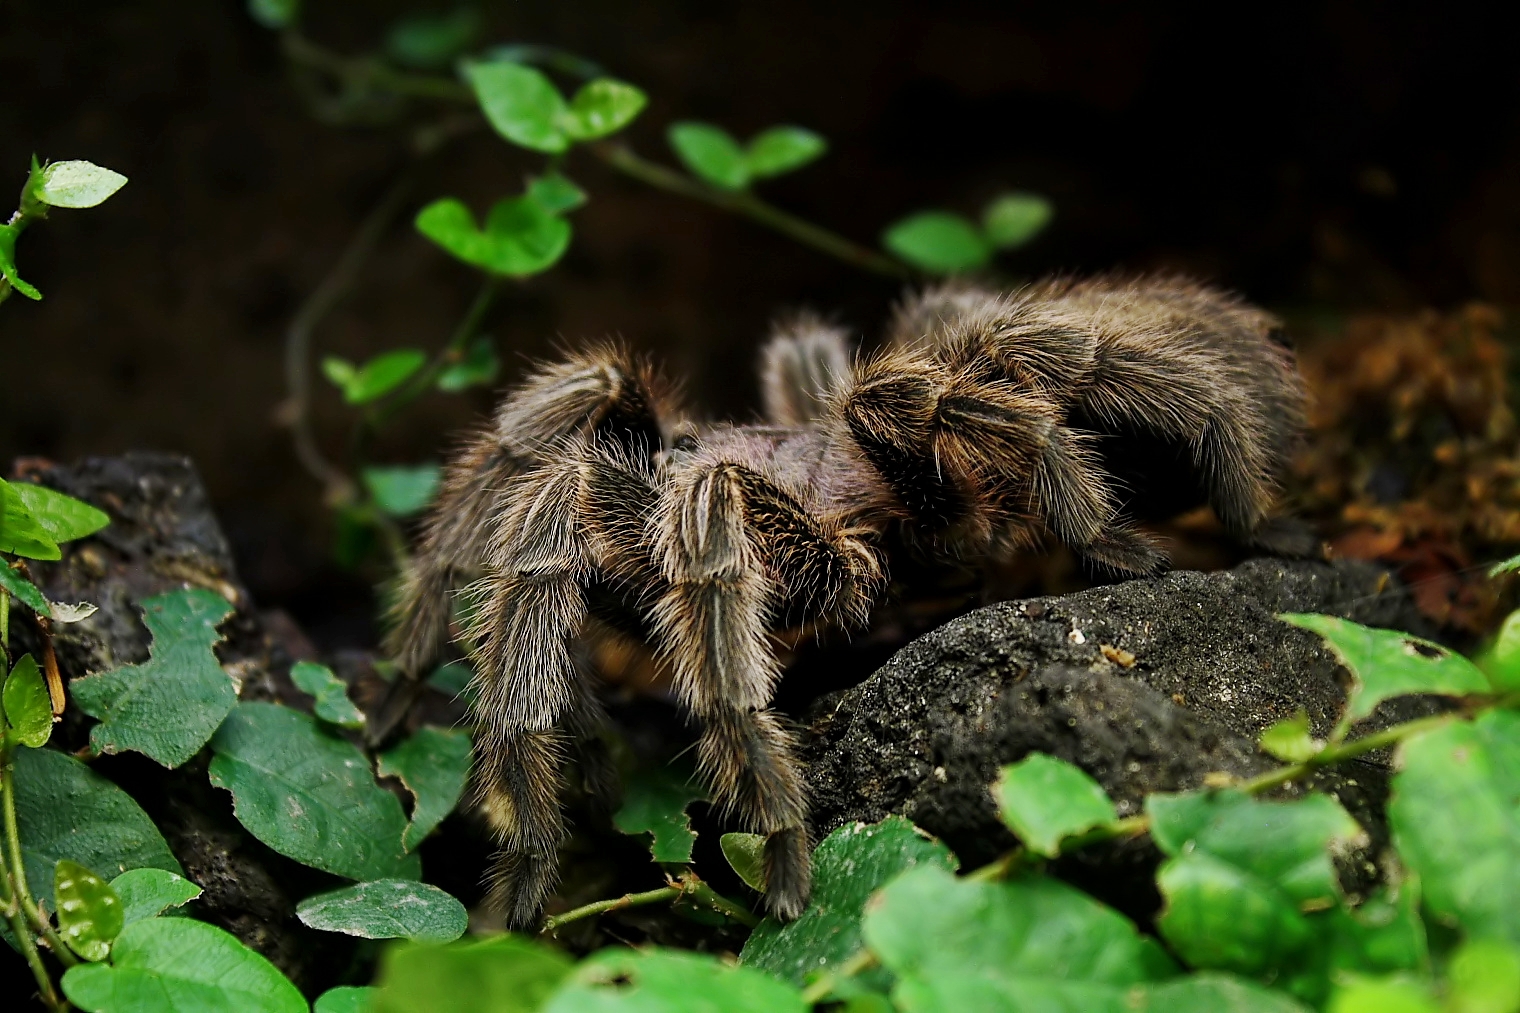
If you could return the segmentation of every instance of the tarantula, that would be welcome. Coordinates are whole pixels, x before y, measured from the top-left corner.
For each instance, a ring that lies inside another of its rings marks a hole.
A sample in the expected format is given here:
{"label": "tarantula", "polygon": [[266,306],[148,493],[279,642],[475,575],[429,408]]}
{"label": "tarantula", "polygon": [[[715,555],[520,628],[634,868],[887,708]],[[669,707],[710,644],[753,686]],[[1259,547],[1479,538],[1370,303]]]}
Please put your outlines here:
{"label": "tarantula", "polygon": [[953,565],[1001,560],[1032,547],[1046,530],[1097,566],[1124,574],[1149,575],[1166,565],[1162,549],[1125,516],[1123,490],[1105,465],[1106,441],[1138,435],[1177,449],[1227,530],[1242,540],[1276,547],[1286,536],[1268,518],[1276,483],[1300,427],[1304,394],[1289,351],[1274,340],[1275,320],[1230,296],[1182,280],[1053,280],[1005,294],[962,285],[931,288],[899,307],[883,351],[852,359],[843,331],[807,315],[780,326],[763,353],[764,423],[693,424],[648,364],[613,345],[598,345],[542,368],[504,398],[492,421],[453,460],[398,599],[387,650],[413,679],[430,665],[449,636],[449,594],[476,573],[479,608],[466,635],[477,663],[476,794],[500,847],[491,878],[493,899],[514,927],[534,922],[557,877],[557,848],[565,834],[559,799],[561,764],[569,747],[579,750],[588,781],[609,790],[612,768],[596,747],[603,716],[583,652],[587,642],[612,633],[641,637],[669,663],[678,699],[702,724],[698,763],[717,803],[765,836],[765,906],[782,920],[798,916],[810,894],[808,812],[791,733],[769,704],[780,673],[770,634],[784,628],[862,627],[883,591],[891,559],[907,553],[918,563]]}

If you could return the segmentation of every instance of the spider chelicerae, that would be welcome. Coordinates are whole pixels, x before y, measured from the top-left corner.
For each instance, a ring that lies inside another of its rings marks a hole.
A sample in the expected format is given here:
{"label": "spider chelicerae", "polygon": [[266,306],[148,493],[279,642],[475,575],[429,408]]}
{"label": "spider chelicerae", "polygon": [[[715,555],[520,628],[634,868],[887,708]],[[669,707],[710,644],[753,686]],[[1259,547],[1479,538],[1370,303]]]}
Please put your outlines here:
{"label": "spider chelicerae", "polygon": [[1133,441],[1165,449],[1234,537],[1283,551],[1305,536],[1269,518],[1276,486],[1301,426],[1304,395],[1291,355],[1275,338],[1276,320],[1231,296],[1181,279],[1051,280],[1007,293],[956,283],[913,295],[899,308],[879,353],[852,357],[844,332],[812,316],[797,316],[778,328],[762,354],[764,421],[751,424],[693,423],[649,365],[614,344],[599,344],[542,367],[503,399],[494,417],[453,459],[398,598],[387,650],[413,679],[433,663],[450,635],[449,594],[471,580],[480,605],[465,637],[476,662],[476,793],[500,849],[492,875],[492,897],[513,927],[533,923],[557,878],[557,849],[565,833],[560,798],[562,764],[573,749],[593,790],[615,793],[615,777],[597,736],[604,719],[585,648],[604,636],[638,637],[665,659],[679,700],[700,722],[699,767],[717,804],[765,837],[765,907],[782,920],[801,913],[810,891],[808,811],[792,735],[770,704],[780,673],[772,633],[785,629],[857,629],[868,623],[894,561],[910,555],[914,567],[992,564],[1033,548],[1047,532],[1100,569],[1141,576],[1164,568],[1166,555],[1129,517],[1135,498],[1116,472],[1145,473]]}

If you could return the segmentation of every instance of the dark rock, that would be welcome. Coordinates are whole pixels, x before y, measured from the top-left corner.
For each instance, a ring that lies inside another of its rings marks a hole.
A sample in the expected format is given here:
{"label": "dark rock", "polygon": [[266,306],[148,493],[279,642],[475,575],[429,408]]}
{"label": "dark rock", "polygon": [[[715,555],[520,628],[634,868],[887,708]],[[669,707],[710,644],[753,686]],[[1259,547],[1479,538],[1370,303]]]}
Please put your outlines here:
{"label": "dark rock", "polygon": [[[902,814],[946,840],[968,867],[984,863],[1015,843],[996,817],[988,789],[1000,766],[1039,750],[1073,762],[1095,777],[1115,799],[1122,815],[1139,811],[1146,793],[1198,788],[1211,773],[1247,777],[1278,765],[1254,746],[1260,730],[1304,707],[1318,735],[1332,727],[1344,702],[1343,672],[1319,638],[1274,618],[1281,612],[1320,612],[1429,635],[1429,625],[1386,571],[1367,564],[1253,560],[1224,573],[1179,572],[1059,597],[1000,604],[960,617],[908,645],[863,684],[819,700],[808,713],[802,756],[812,791],[814,831],[820,837],[846,822]],[[1140,917],[1155,911],[1148,873],[1157,857],[1147,843],[1104,848],[1062,870]],[[1386,836],[1381,815],[1388,774],[1386,759],[1375,756],[1317,775],[1313,786],[1334,793],[1369,831],[1370,843],[1347,873],[1355,886]],[[1387,703],[1368,721],[1369,727],[1433,711],[1432,700],[1404,699]],[[1124,882],[1093,885],[1094,866],[1106,866]]]}

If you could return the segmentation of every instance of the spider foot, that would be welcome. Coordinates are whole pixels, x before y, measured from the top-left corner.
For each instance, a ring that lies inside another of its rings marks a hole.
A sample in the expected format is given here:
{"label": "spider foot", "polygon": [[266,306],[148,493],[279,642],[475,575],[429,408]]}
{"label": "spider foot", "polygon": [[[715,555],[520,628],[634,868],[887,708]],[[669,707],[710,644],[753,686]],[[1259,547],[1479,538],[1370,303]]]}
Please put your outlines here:
{"label": "spider foot", "polygon": [[811,891],[811,874],[807,832],[804,827],[789,827],[770,834],[767,838],[764,851],[764,862],[766,879],[765,902],[768,913],[781,922],[793,921],[806,907]]}
{"label": "spider foot", "polygon": [[557,856],[523,852],[504,851],[497,854],[491,876],[487,903],[489,907],[504,914],[507,930],[515,930],[533,927],[539,920],[543,904],[557,881]]}

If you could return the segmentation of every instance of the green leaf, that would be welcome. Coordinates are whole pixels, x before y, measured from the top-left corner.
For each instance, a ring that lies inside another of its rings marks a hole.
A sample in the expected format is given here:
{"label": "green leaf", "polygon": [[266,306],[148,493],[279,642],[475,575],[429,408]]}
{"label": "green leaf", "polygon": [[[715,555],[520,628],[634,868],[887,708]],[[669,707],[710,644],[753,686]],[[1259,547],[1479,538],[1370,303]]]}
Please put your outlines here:
{"label": "green leaf", "polygon": [[47,533],[45,528],[31,514],[17,490],[17,485],[0,479],[0,551],[39,560],[56,560],[61,558],[61,552],[57,544]]}
{"label": "green leaf", "polygon": [[1513,945],[1497,940],[1473,940],[1466,943],[1453,954],[1447,968],[1448,991],[1446,1009],[1452,1013],[1513,1013],[1520,1008],[1520,953]]}
{"label": "green leaf", "polygon": [[868,906],[862,927],[868,947],[897,978],[892,1000],[907,1013],[947,1010],[1010,1011],[1074,1010],[1121,1013],[1128,988],[1173,973],[1168,961],[1126,918],[1073,888],[1050,878],[1030,877],[999,884],[958,879],[939,867],[923,864],[891,881]]}
{"label": "green leaf", "polygon": [[455,198],[443,198],[422,209],[415,222],[418,230],[460,260],[491,272],[514,277],[523,277],[543,271],[554,264],[568,248],[572,232],[568,222],[549,213],[535,200],[525,196],[498,202],[491,211],[484,231],[479,230],[468,208]]}
{"label": "green leaf", "polygon": [[354,745],[323,730],[312,717],[275,704],[243,702],[230,714],[210,744],[215,754],[208,771],[213,785],[232,791],[236,817],[258,839],[280,853],[312,867],[359,881],[389,878],[417,878],[420,864],[401,847],[406,820],[397,797],[375,784],[364,754]]}
{"label": "green leaf", "polygon": [[544,1013],[727,1013],[802,1013],[807,1007],[797,989],[747,967],[728,965],[710,955],[659,949],[637,951],[621,948],[600,951],[582,962],[544,1007]]}
{"label": "green leaf", "polygon": [[300,9],[300,0],[248,0],[248,10],[251,17],[266,28],[275,29],[287,27],[296,22]]}
{"label": "green leaf", "polygon": [[745,161],[749,174],[755,178],[772,177],[794,171],[822,156],[827,151],[827,143],[823,137],[812,131],[796,126],[775,126],[764,131],[749,141],[745,153]]}
{"label": "green leaf", "polygon": [[50,604],[34,584],[8,565],[4,560],[0,560],[0,588],[16,598],[40,615],[48,615],[51,611]]}
{"label": "green leaf", "polygon": [[415,349],[399,349],[377,356],[358,368],[337,357],[329,357],[323,360],[323,374],[341,390],[347,404],[356,405],[372,402],[395,390],[425,365],[427,360],[425,353]]}
{"label": "green leaf", "polygon": [[1259,739],[1259,747],[1269,755],[1287,763],[1300,763],[1316,755],[1324,749],[1325,743],[1312,737],[1309,718],[1306,710],[1300,707],[1293,717],[1280,720],[1264,730]]}
{"label": "green leaf", "polygon": [[151,918],[129,924],[114,943],[109,964],[79,965],[66,971],[62,979],[63,991],[71,1002],[90,1013],[205,1013],[213,1012],[306,1013],[308,1006],[298,990],[270,962],[221,929],[189,918]]}
{"label": "green leaf", "polygon": [[553,154],[565,151],[571,142],[564,128],[568,109],[563,97],[547,77],[533,68],[507,61],[469,63],[465,72],[488,121],[495,131],[510,142],[532,150]]}
{"label": "green leaf", "polygon": [[1481,663],[1490,683],[1497,692],[1507,693],[1520,690],[1520,609],[1509,614],[1501,626],[1494,643]]}
{"label": "green leaf", "polygon": [[373,999],[378,990],[374,987],[362,986],[340,986],[328,990],[318,997],[313,1006],[313,1013],[369,1013],[372,1007]]}
{"label": "green leaf", "polygon": [[665,863],[690,863],[696,836],[685,809],[691,802],[706,797],[703,789],[692,782],[688,771],[676,768],[662,767],[636,774],[625,787],[624,803],[613,819],[621,833],[630,835],[649,834],[649,847],[654,861]]}
{"label": "green leaf", "polygon": [[1058,856],[1063,839],[1113,822],[1118,818],[1115,808],[1102,786],[1078,767],[1042,753],[1032,753],[1021,762],[1003,767],[991,790],[1002,820],[1032,852],[1048,857]]}
{"label": "green leaf", "polygon": [[472,45],[479,33],[480,19],[477,9],[461,6],[445,14],[411,16],[398,21],[386,34],[386,54],[399,65],[417,69],[431,70],[446,68]]}
{"label": "green leaf", "polygon": [[112,880],[111,886],[121,901],[124,923],[130,923],[159,915],[167,909],[182,906],[200,896],[202,891],[200,886],[172,872],[155,868],[142,868],[126,871]]}
{"label": "green leaf", "polygon": [[1339,980],[1351,974],[1378,974],[1392,972],[1429,972],[1430,960],[1424,923],[1421,917],[1417,879],[1411,877],[1395,887],[1378,892],[1353,910],[1342,906],[1315,916],[1312,920],[1319,935],[1316,947],[1325,958],[1324,968],[1307,968],[1310,974],[1320,973],[1328,980]]}
{"label": "green leaf", "polygon": [[567,177],[557,172],[552,172],[543,176],[530,178],[526,195],[534,200],[548,213],[556,215],[573,211],[586,204],[588,198],[585,192]]}
{"label": "green leaf", "polygon": [[108,526],[110,519],[106,513],[80,500],[43,486],[19,481],[10,486],[32,517],[54,542],[62,543],[88,536]]}
{"label": "green leaf", "polygon": [[129,795],[79,761],[56,750],[19,748],[14,753],[18,825],[28,883],[34,896],[47,896],[52,889],[55,866],[63,858],[110,876],[139,868],[158,868],[179,874],[183,872],[157,828]]}
{"label": "green leaf", "polygon": [[764,847],[766,838],[762,835],[749,833],[724,833],[720,839],[720,848],[730,866],[746,885],[757,891],[764,891]]}
{"label": "green leaf", "polygon": [[926,211],[903,219],[890,226],[883,235],[883,244],[890,251],[916,267],[933,274],[950,274],[981,267],[990,262],[992,250],[975,225],[962,216],[942,211]]}
{"label": "green leaf", "polygon": [[404,938],[422,941],[447,942],[459,938],[468,928],[468,915],[463,905],[451,895],[434,886],[407,880],[388,879],[363,883],[308,897],[298,905],[296,913],[300,921],[312,928],[372,939]]}
{"label": "green leaf", "polygon": [[128,178],[109,169],[82,160],[53,162],[43,168],[38,184],[32,188],[32,195],[42,203],[56,207],[82,209],[99,205],[126,184]]}
{"label": "green leaf", "polygon": [[1169,857],[1156,876],[1167,906],[1158,919],[1158,929],[1175,951],[1192,965],[1260,975],[1282,965],[1313,938],[1313,929],[1303,912],[1331,907],[1339,901],[1339,890],[1329,849],[1361,837],[1362,830],[1330,796],[1316,795],[1288,802],[1262,802],[1236,791],[1148,795],[1146,802],[1154,842]]}
{"label": "green leaf", "polygon": [[1174,857],[1193,851],[1207,853],[1262,878],[1281,889],[1296,905],[1316,910],[1336,900],[1340,893],[1329,851],[1363,838],[1363,830],[1335,799],[1321,793],[1290,801],[1260,801],[1237,790],[1148,795],[1145,806],[1151,820],[1151,836],[1163,853]]}
{"label": "green leaf", "polygon": [[455,808],[465,789],[470,769],[471,747],[469,731],[461,729],[446,729],[424,726],[413,735],[378,757],[379,775],[399,778],[414,798],[412,818],[404,833],[403,844],[408,851],[414,850],[432,830]]}
{"label": "green leaf", "polygon": [[626,83],[609,78],[601,78],[589,82],[580,88],[572,99],[563,123],[564,132],[572,139],[579,141],[601,138],[621,130],[635,118],[647,105],[647,96],[639,89]]}
{"label": "green leaf", "polygon": [[1520,712],[1492,709],[1470,723],[1457,723],[1405,740],[1400,751],[1400,772],[1394,777],[1388,815],[1396,847],[1405,865],[1419,876],[1427,909],[1443,922],[1460,925],[1471,937],[1493,937],[1520,944],[1520,865],[1514,858],[1520,851]]}
{"label": "green leaf", "polygon": [[21,231],[21,225],[0,224],[0,276],[5,283],[0,285],[0,303],[8,294],[7,285],[34,301],[43,299],[41,293],[33,286],[21,279],[16,267],[14,257],[14,248]]}
{"label": "green leaf", "polygon": [[188,761],[210,738],[237,702],[237,689],[212,650],[222,638],[216,628],[235,610],[223,597],[201,588],[171,592],[142,601],[144,621],[152,638],[150,661],[71,681],[70,691],[82,712],[101,720],[90,732],[91,747],[96,753],[141,752],[170,769]]}
{"label": "green leaf", "polygon": [[[51,699],[43,677],[35,661],[29,653],[19,658],[5,681],[0,702],[3,706],[4,723],[10,730],[7,737],[28,747],[41,747],[50,739],[53,723]],[[0,656],[0,670],[3,670],[3,656]]]}
{"label": "green leaf", "polygon": [[[900,816],[889,816],[878,824],[850,823],[832,832],[814,851],[814,888],[811,902],[798,919],[784,925],[768,917],[754,930],[741,952],[741,962],[802,986],[812,974],[834,968],[861,948],[861,917],[872,894],[904,871],[925,865],[949,871],[957,868],[957,860],[941,842],[927,835]],[[879,980],[879,975],[862,976]]]}
{"label": "green leaf", "polygon": [[484,386],[493,383],[499,371],[500,363],[492,339],[488,337],[481,337],[473,340],[463,358],[444,369],[439,375],[436,385],[441,392],[458,392],[474,386]]}
{"label": "green leaf", "polygon": [[1440,1008],[1431,996],[1429,987],[1424,983],[1398,977],[1381,980],[1359,979],[1337,988],[1327,1008],[1328,1013],[1440,1013]]}
{"label": "green leaf", "polygon": [[371,467],[363,469],[361,476],[365,486],[382,512],[394,517],[403,518],[419,513],[431,503],[440,483],[441,469],[436,463],[413,466]]}
{"label": "green leaf", "polygon": [[371,1013],[436,1013],[442,1009],[452,1013],[536,1013],[572,967],[570,960],[557,951],[516,936],[502,935],[484,940],[453,944],[407,943],[393,946],[384,951]]}
{"label": "green leaf", "polygon": [[667,130],[667,140],[686,168],[700,178],[722,189],[736,190],[744,188],[749,182],[750,174],[745,154],[735,139],[721,128],[710,124],[692,121],[673,123]]}
{"label": "green leaf", "polygon": [[1053,217],[1053,207],[1047,199],[1037,194],[1015,192],[1000,195],[984,208],[982,220],[983,232],[988,242],[998,249],[1012,249],[1027,244],[1045,228]]}
{"label": "green leaf", "polygon": [[63,858],[55,867],[54,892],[59,934],[68,947],[86,961],[100,961],[106,959],[111,950],[111,944],[124,927],[123,904],[109,884],[83,865]]}
{"label": "green leaf", "polygon": [[1277,618],[1320,635],[1352,677],[1343,723],[1367,717],[1383,700],[1407,694],[1429,694],[1459,696],[1490,691],[1489,683],[1481,671],[1467,659],[1437,644],[1398,631],[1369,628],[1337,617],[1308,614],[1283,614]]}
{"label": "green leaf", "polygon": [[299,661],[291,667],[290,676],[297,688],[315,698],[313,710],[316,717],[339,727],[352,729],[363,727],[364,716],[347,696],[347,685],[326,666],[308,661]]}
{"label": "green leaf", "polygon": [[1308,1013],[1308,1008],[1285,995],[1229,975],[1211,971],[1174,980],[1138,986],[1126,997],[1125,1013],[1239,1013]]}

